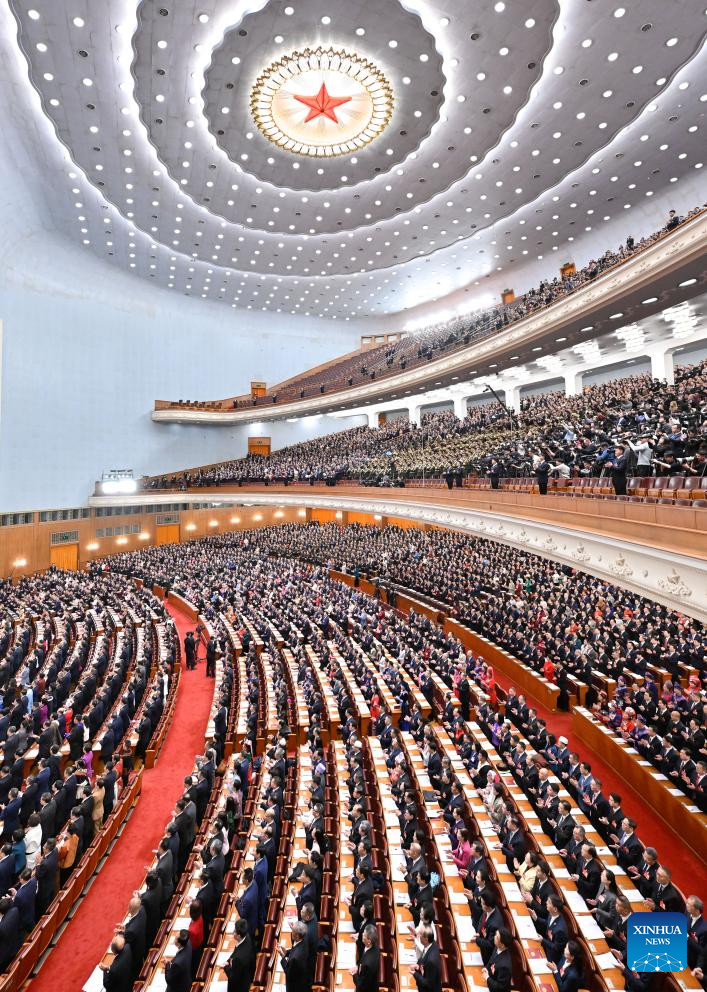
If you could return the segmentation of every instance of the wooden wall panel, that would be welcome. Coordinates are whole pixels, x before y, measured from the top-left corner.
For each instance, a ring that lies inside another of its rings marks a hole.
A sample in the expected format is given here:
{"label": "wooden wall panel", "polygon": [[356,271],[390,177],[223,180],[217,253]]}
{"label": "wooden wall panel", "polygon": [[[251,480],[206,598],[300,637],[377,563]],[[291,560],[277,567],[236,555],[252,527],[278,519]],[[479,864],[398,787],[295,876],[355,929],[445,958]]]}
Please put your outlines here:
{"label": "wooden wall panel", "polygon": [[156,541],[157,545],[162,545],[176,543],[180,542],[180,524],[167,524],[156,526]]}
{"label": "wooden wall panel", "polygon": [[78,566],[78,554],[79,546],[75,542],[74,544],[65,544],[50,547],[50,564],[58,568],[68,570],[76,570]]}

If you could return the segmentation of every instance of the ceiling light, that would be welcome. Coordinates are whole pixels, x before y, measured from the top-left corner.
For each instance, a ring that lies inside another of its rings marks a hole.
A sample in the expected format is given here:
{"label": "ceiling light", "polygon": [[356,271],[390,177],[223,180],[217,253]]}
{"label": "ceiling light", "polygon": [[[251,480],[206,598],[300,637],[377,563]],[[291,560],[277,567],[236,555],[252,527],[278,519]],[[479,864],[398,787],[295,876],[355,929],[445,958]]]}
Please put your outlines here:
{"label": "ceiling light", "polygon": [[623,317],[623,312],[617,312],[617,313],[610,315],[609,319],[619,319],[619,318]]}
{"label": "ceiling light", "polygon": [[284,11],[285,15],[290,16],[294,13],[294,9],[292,6],[288,6],[284,8]]}
{"label": "ceiling light", "polygon": [[614,17],[616,18],[620,18],[624,16],[626,12],[625,8],[619,7],[614,12]]}
{"label": "ceiling light", "polygon": [[73,18],[73,25],[79,28],[83,27],[85,23],[83,19],[84,18],[82,18],[78,16]]}
{"label": "ceiling light", "polygon": [[82,80],[83,85],[87,87],[91,87],[93,85],[93,81],[90,78],[86,77]]}
{"label": "ceiling light", "polygon": [[205,13],[202,13],[198,15],[198,21],[203,24],[207,23],[209,20],[209,15]]}
{"label": "ceiling light", "polygon": [[535,26],[535,19],[531,18],[528,18],[525,22],[525,27],[529,29]]}
{"label": "ceiling light", "polygon": [[687,287],[693,285],[697,282],[697,278],[692,278],[682,282],[678,284],[679,288]]}
{"label": "ceiling light", "polygon": [[659,297],[649,297],[641,302],[645,305],[653,303],[657,301]]}
{"label": "ceiling light", "polygon": [[39,12],[34,9],[30,9],[27,13],[30,18],[34,20],[39,20],[40,16]]}
{"label": "ceiling light", "polygon": [[494,10],[499,13],[503,12],[505,9],[505,3],[500,0],[494,6]]}
{"label": "ceiling light", "polygon": [[36,45],[37,50],[43,53],[47,52],[47,45],[41,42]]}

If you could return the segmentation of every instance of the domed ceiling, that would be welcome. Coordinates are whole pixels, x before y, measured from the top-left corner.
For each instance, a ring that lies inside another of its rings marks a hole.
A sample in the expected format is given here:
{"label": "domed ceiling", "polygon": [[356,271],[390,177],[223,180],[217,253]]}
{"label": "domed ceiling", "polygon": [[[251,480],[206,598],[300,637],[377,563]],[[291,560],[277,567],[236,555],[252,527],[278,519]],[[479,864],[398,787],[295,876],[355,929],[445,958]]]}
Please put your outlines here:
{"label": "domed ceiling", "polygon": [[53,220],[66,234],[114,264],[171,290],[240,307],[342,318],[393,313],[474,284],[488,272],[511,272],[520,285],[524,266],[547,259],[549,274],[559,267],[555,252],[572,242],[600,244],[601,227],[655,195],[660,198],[703,165],[707,101],[707,60],[703,48],[707,18],[703,2],[646,0],[621,7],[620,0],[435,0],[250,0],[10,0],[28,81],[41,96],[36,110],[48,118],[62,147],[61,169],[47,176]]}

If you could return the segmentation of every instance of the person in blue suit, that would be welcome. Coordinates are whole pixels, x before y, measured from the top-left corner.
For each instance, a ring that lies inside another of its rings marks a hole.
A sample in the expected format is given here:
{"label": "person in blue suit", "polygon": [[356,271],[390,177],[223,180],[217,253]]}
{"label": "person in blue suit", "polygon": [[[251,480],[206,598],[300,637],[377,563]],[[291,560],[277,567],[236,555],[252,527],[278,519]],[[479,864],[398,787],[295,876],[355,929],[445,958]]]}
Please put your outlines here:
{"label": "person in blue suit", "polygon": [[254,872],[254,876],[258,889],[258,908],[259,916],[258,923],[261,929],[264,925],[267,912],[268,892],[268,864],[264,845],[259,843],[256,847],[256,860]]}
{"label": "person in blue suit", "polygon": [[16,888],[13,902],[20,915],[20,928],[25,935],[33,929],[36,921],[36,899],[38,883],[31,870],[27,868],[22,873]]}
{"label": "person in blue suit", "polygon": [[248,926],[248,931],[251,937],[255,937],[260,922],[259,907],[259,894],[258,885],[251,868],[245,868],[243,878],[246,888],[236,902],[236,909],[241,919],[245,920]]}

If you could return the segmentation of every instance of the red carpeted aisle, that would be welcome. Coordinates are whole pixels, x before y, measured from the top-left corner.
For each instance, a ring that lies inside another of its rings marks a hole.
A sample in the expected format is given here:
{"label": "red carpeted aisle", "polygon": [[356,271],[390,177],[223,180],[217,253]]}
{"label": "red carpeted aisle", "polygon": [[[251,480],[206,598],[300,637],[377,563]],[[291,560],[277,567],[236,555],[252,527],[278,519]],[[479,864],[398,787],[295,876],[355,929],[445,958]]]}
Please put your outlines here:
{"label": "red carpeted aisle", "polygon": [[[684,894],[696,894],[702,897],[707,893],[707,869],[685,845],[680,843],[659,814],[646,806],[639,793],[632,788],[604,762],[588,749],[585,742],[572,736],[572,714],[560,712],[553,713],[526,695],[540,717],[546,720],[549,730],[557,736],[566,736],[571,749],[576,751],[591,764],[593,774],[601,780],[604,796],[614,791],[622,795],[622,809],[638,823],[637,832],[643,843],[656,848],[660,859],[672,872],[674,881]],[[497,681],[505,690],[512,684],[511,680],[496,672]]]}
{"label": "red carpeted aisle", "polygon": [[[111,851],[105,864],[37,976],[29,983],[33,992],[56,992],[63,989],[80,990],[108,947],[115,927],[125,914],[130,896],[140,885],[177,800],[182,792],[184,776],[192,770],[195,755],[203,751],[205,731],[213,695],[213,680],[205,677],[205,663],[202,659],[196,671],[188,672],[182,668],[174,716],[156,765],[143,773],[142,794],[124,830]],[[181,644],[188,629],[193,629],[193,624],[185,615],[168,604],[167,608],[175,619]]]}

